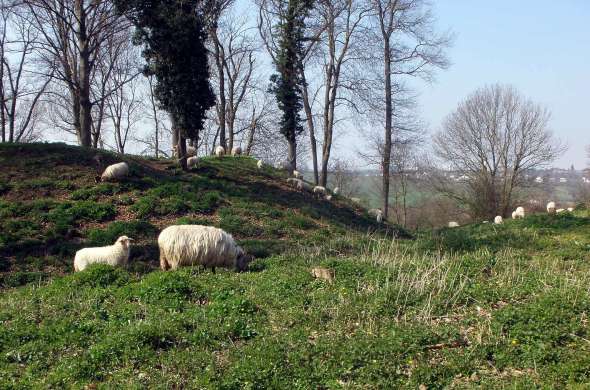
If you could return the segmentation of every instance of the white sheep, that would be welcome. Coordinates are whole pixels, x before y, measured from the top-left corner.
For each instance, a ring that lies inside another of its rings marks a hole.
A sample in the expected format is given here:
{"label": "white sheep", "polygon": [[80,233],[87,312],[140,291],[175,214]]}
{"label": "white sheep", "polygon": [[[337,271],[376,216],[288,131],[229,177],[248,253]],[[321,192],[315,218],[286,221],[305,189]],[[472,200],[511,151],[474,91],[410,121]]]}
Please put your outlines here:
{"label": "white sheep", "polygon": [[313,192],[314,194],[327,195],[327,191],[325,187],[321,186],[316,186],[313,188]]}
{"label": "white sheep", "polygon": [[253,257],[245,253],[243,249],[238,246],[230,234],[218,228],[198,225],[174,225],[166,228],[159,234],[158,241],[160,256],[160,268],[165,271],[169,269],[175,270],[181,266],[200,265],[211,268],[215,273],[215,267],[233,267],[239,271],[244,271]]}
{"label": "white sheep", "polygon": [[196,156],[197,152],[197,149],[193,146],[188,145],[186,149],[186,153],[188,157],[192,156]]}
{"label": "white sheep", "polygon": [[568,213],[569,212],[573,212],[574,210],[574,208],[570,207],[571,208],[567,208]]}
{"label": "white sheep", "polygon": [[217,146],[214,151],[215,156],[220,157],[224,156],[225,152],[225,148],[224,150],[223,146]]}
{"label": "white sheep", "polygon": [[332,195],[327,195],[326,198],[327,201],[331,201],[333,197]]}
{"label": "white sheep", "polygon": [[519,206],[513,213],[513,219],[524,219],[525,217],[525,212],[524,208]]}
{"label": "white sheep", "polygon": [[496,216],[494,220],[494,224],[501,224],[503,223],[503,219],[502,216],[498,216],[500,215]]}
{"label": "white sheep", "polygon": [[565,209],[557,209],[556,212],[557,214],[565,212]]}
{"label": "white sheep", "polygon": [[334,195],[338,195],[340,191],[339,187],[335,187],[333,191],[333,193]]}
{"label": "white sheep", "polygon": [[293,176],[298,179],[302,179],[303,177],[303,176],[299,171],[295,170],[293,172]]}
{"label": "white sheep", "polygon": [[293,185],[291,186],[301,189],[298,187],[302,185],[302,180],[295,178],[287,178],[286,180],[288,184]]}
{"label": "white sheep", "polygon": [[192,157],[187,158],[187,167],[191,168],[192,167],[196,167],[198,164],[198,157],[194,156],[190,156]]}
{"label": "white sheep", "polygon": [[264,165],[263,161],[262,160],[258,160],[257,164],[257,168],[260,169],[262,169]]}
{"label": "white sheep", "polygon": [[74,264],[74,271],[77,272],[82,271],[90,265],[93,264],[107,264],[113,266],[125,266],[128,262],[130,250],[130,242],[134,240],[126,236],[120,236],[114,244],[109,246],[84,248],[77,251],[75,255]]}
{"label": "white sheep", "polygon": [[101,181],[116,181],[128,176],[129,172],[129,166],[125,161],[120,163],[114,164],[107,167],[104,171],[101,176]]}
{"label": "white sheep", "polygon": [[313,187],[309,184],[299,179],[295,179],[298,180],[297,185],[297,189],[301,191],[313,192]]}
{"label": "white sheep", "polygon": [[232,148],[231,153],[232,156],[238,156],[242,154],[242,148],[240,146],[236,146]]}
{"label": "white sheep", "polygon": [[556,212],[556,206],[555,202],[552,201],[548,203],[546,207],[548,213],[551,214],[555,214]]}
{"label": "white sheep", "polygon": [[368,211],[369,215],[376,217],[376,222],[381,223],[383,220],[383,214],[382,210],[378,209],[371,209]]}
{"label": "white sheep", "polygon": [[448,224],[448,227],[451,228],[455,228],[460,226],[458,222],[452,221],[451,220]]}

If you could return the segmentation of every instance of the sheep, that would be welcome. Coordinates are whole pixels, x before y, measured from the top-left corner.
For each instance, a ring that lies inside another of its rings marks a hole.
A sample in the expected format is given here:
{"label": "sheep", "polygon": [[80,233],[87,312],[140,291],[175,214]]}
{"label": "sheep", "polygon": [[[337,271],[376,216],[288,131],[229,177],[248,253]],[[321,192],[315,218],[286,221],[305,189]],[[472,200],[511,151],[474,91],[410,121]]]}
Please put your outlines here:
{"label": "sheep", "polygon": [[333,191],[333,193],[334,195],[338,195],[340,191],[339,187],[335,187]]}
{"label": "sheep", "polygon": [[323,195],[327,195],[327,191],[325,187],[321,186],[315,186],[313,189],[313,193],[316,194]]}
{"label": "sheep", "polygon": [[120,163],[114,164],[107,167],[104,171],[101,176],[101,181],[117,181],[125,177],[129,174],[129,166],[125,161]]}
{"label": "sheep", "polygon": [[568,213],[569,212],[573,212],[574,210],[574,208],[570,207],[571,208],[567,208]]}
{"label": "sheep", "polygon": [[378,209],[371,209],[368,211],[369,215],[376,217],[376,221],[379,223],[382,223],[383,219],[383,214],[382,210]]}
{"label": "sheep", "polygon": [[114,266],[126,266],[129,258],[130,250],[130,242],[134,240],[126,236],[120,236],[113,245],[108,246],[84,248],[77,251],[75,255],[74,264],[74,271],[77,272],[82,271],[90,265],[99,263]]}
{"label": "sheep", "polygon": [[195,156],[196,156],[197,151],[195,147],[188,145],[186,149],[186,154],[188,157]]}
{"label": "sheep", "polygon": [[257,164],[257,168],[260,169],[262,169],[264,165],[263,161],[262,160],[258,160]]}
{"label": "sheep", "polygon": [[327,195],[325,199],[328,201],[331,201],[333,197],[332,195]]}
{"label": "sheep", "polygon": [[512,214],[512,219],[517,219],[517,215],[516,211],[513,211]]}
{"label": "sheep", "polygon": [[557,214],[562,213],[566,210],[564,209],[557,209],[556,212]]}
{"label": "sheep", "polygon": [[223,146],[217,146],[214,151],[214,153],[216,157],[220,157],[224,156],[225,152],[225,150]]}
{"label": "sheep", "polygon": [[192,156],[188,158],[187,159],[187,167],[191,168],[192,167],[196,167],[198,163],[198,159],[196,156]]}
{"label": "sheep", "polygon": [[361,204],[361,202],[362,202],[360,198],[353,197],[349,199],[354,203],[359,204]]}
{"label": "sheep", "polygon": [[303,176],[299,171],[295,170],[293,172],[293,176],[298,179],[302,179],[303,177]]}
{"label": "sheep", "polygon": [[230,234],[218,228],[198,225],[173,225],[164,229],[157,238],[160,252],[160,268],[165,271],[169,269],[175,270],[181,266],[202,265],[206,267],[211,267],[214,273],[216,267],[233,267],[238,271],[244,271],[253,259],[252,255],[247,255],[242,248],[238,246]]}
{"label": "sheep", "polygon": [[460,226],[458,222],[452,221],[451,220],[448,224],[448,227],[451,228],[455,228]]}
{"label": "sheep", "polygon": [[295,178],[287,178],[287,183],[291,185],[296,188],[300,189],[302,188],[298,188],[302,185],[302,180]]}
{"label": "sheep", "polygon": [[513,218],[516,217],[515,219],[524,219],[525,217],[525,212],[524,208],[519,206],[520,207],[517,207],[514,213],[515,215],[513,216]]}
{"label": "sheep", "polygon": [[231,153],[232,156],[238,156],[242,154],[242,148],[240,146],[236,146],[232,148]]}
{"label": "sheep", "polygon": [[298,180],[297,185],[297,189],[301,191],[311,192],[313,191],[313,187],[309,184],[299,179],[295,179]]}
{"label": "sheep", "polygon": [[277,169],[287,171],[293,171],[293,167],[292,166],[289,162],[284,161],[276,164],[275,167]]}
{"label": "sheep", "polygon": [[494,220],[494,224],[501,224],[503,223],[503,219],[502,216],[498,216],[500,215],[496,216]]}
{"label": "sheep", "polygon": [[552,201],[548,203],[546,207],[548,214],[555,214],[556,212],[556,207],[555,202]]}

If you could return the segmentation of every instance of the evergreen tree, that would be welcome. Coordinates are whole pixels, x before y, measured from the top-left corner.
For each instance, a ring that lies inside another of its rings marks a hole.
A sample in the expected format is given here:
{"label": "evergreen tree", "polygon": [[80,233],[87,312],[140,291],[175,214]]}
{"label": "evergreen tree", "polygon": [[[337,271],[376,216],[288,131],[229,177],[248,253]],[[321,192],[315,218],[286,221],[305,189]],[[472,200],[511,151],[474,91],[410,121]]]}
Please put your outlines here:
{"label": "evergreen tree", "polygon": [[280,124],[280,132],[286,139],[289,145],[289,162],[292,169],[296,169],[297,138],[303,131],[300,114],[302,107],[301,87],[303,80],[299,72],[299,62],[302,58],[305,24],[305,19],[312,5],[311,0],[287,0],[286,9],[276,29],[278,37],[278,51],[274,61],[277,73],[271,76],[271,92],[275,94],[278,106],[282,113]]}
{"label": "evergreen tree", "polygon": [[144,47],[143,54],[146,61],[144,72],[145,76],[155,76],[156,82],[154,93],[161,107],[170,114],[178,153],[183,169],[186,169],[186,139],[198,140],[199,133],[203,126],[207,110],[215,103],[214,95],[209,82],[208,58],[205,43],[207,37],[205,27],[205,18],[203,14],[203,2],[199,0],[115,0],[118,9],[129,18],[136,28],[134,43]]}

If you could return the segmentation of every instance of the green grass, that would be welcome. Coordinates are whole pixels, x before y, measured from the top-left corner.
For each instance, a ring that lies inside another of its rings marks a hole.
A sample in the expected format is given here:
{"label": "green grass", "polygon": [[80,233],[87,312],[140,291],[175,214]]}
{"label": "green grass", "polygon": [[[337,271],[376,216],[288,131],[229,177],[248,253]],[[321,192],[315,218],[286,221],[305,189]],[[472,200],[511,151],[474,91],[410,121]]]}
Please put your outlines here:
{"label": "green grass", "polygon": [[[91,192],[91,182],[72,180],[91,194],[73,201],[57,189],[44,199],[14,203],[12,187],[1,196],[0,215],[11,215],[7,219],[31,223],[13,227],[24,236],[19,247],[3,246],[0,259],[0,388],[170,388],[259,389],[420,388],[586,388],[590,382],[590,218],[586,210],[554,216],[536,215],[501,225],[481,224],[418,233],[415,240],[395,239],[343,205],[321,203],[281,187],[281,176],[271,171],[257,172],[249,158],[205,159],[197,172],[132,177],[130,182],[115,185],[118,191]],[[158,271],[155,238],[160,229],[170,223],[198,223],[226,227],[246,250],[258,256],[248,272],[210,271],[198,266],[171,272]],[[71,253],[81,245],[109,243],[122,233],[136,238],[129,269],[94,266],[83,272],[71,275]],[[132,208],[145,196],[156,196],[160,200],[178,196],[186,208],[141,216]],[[64,215],[74,232],[42,241],[54,214]],[[313,279],[310,269],[319,266],[334,270],[334,283]],[[191,208],[209,191],[219,195],[212,209]],[[113,205],[116,215],[105,214],[101,205]],[[133,201],[129,205],[116,202],[124,194]],[[96,208],[87,203],[96,196]]]}

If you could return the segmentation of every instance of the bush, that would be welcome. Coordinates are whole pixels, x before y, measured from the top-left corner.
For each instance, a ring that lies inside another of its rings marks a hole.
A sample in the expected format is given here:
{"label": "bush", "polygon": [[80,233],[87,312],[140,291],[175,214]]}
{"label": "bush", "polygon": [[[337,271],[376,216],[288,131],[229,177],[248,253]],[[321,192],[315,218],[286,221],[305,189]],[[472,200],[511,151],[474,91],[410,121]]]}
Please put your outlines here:
{"label": "bush", "polygon": [[128,283],[130,279],[130,274],[123,269],[104,264],[92,264],[83,271],[75,273],[71,278],[71,285],[78,287],[83,287],[83,286],[104,288],[110,286],[122,286]]}

